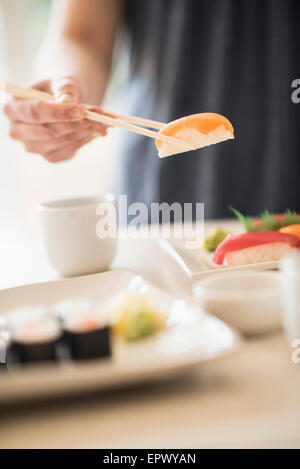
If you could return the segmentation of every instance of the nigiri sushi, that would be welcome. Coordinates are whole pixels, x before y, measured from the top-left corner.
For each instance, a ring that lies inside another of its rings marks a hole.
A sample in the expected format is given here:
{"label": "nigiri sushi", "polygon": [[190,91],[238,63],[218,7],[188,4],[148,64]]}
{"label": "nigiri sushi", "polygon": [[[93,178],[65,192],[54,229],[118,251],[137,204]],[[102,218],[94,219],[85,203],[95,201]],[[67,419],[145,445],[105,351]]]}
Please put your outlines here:
{"label": "nigiri sushi", "polygon": [[297,236],[300,240],[300,224],[295,224],[293,225],[285,226],[279,230],[280,232],[285,233],[291,234]]}
{"label": "nigiri sushi", "polygon": [[300,248],[300,239],[294,235],[290,234],[272,231],[264,231],[266,232],[252,233],[246,233],[237,235],[229,236],[217,247],[213,259],[215,263],[220,265],[235,266],[278,260],[287,254],[292,252]]}
{"label": "nigiri sushi", "polygon": [[[221,115],[213,113],[200,113],[186,116],[166,124],[159,132],[161,134],[179,139],[191,144],[197,148],[200,148],[234,138],[234,131],[232,125],[228,119]],[[166,142],[159,140],[155,141],[159,156],[160,157],[164,157],[190,150],[188,149],[183,149],[181,145]]]}

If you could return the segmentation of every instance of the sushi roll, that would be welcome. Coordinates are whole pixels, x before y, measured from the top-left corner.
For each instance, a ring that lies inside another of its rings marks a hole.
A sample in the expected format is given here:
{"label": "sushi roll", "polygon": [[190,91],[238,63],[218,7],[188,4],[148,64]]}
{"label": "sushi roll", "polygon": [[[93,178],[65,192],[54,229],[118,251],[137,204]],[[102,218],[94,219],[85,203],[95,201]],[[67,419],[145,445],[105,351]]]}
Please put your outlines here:
{"label": "sushi roll", "polygon": [[22,363],[29,363],[47,361],[52,361],[57,359],[57,354],[56,347],[61,335],[61,329],[58,322],[47,314],[47,311],[42,308],[32,310],[28,309],[14,312],[8,319],[9,341],[9,345],[7,351],[7,364]]}
{"label": "sushi roll", "polygon": [[68,317],[65,321],[63,326],[65,338],[69,348],[71,358],[75,360],[81,360],[106,358],[111,356],[111,341],[110,326],[97,314],[81,315],[79,314],[72,317]]}
{"label": "sushi roll", "polygon": [[92,311],[94,306],[93,302],[89,299],[84,297],[79,297],[77,298],[67,298],[55,304],[51,308],[51,312],[54,316],[60,323],[62,327],[62,336],[60,342],[59,340],[58,349],[59,356],[62,360],[69,359],[73,355],[71,350],[72,346],[72,341],[70,337],[70,333],[65,329],[65,326],[78,322],[78,318],[90,315]]}
{"label": "sushi roll", "polygon": [[93,306],[93,302],[86,298],[67,298],[51,306],[51,314],[58,320],[62,327],[62,335],[60,340],[58,344],[58,352],[60,359],[64,360],[70,358],[70,340],[69,335],[64,329],[64,324],[71,321],[71,319],[80,316],[89,314],[92,310]]}
{"label": "sushi roll", "polygon": [[86,298],[70,298],[61,301],[55,304],[51,307],[51,311],[54,316],[62,323],[70,317],[80,314],[86,314],[90,313],[93,307],[92,301]]}
{"label": "sushi roll", "polygon": [[286,255],[295,251],[300,248],[300,240],[296,235],[273,231],[267,231],[263,232],[254,232],[237,235],[229,236],[218,246],[214,254],[213,260],[217,265],[237,266],[278,260]]}

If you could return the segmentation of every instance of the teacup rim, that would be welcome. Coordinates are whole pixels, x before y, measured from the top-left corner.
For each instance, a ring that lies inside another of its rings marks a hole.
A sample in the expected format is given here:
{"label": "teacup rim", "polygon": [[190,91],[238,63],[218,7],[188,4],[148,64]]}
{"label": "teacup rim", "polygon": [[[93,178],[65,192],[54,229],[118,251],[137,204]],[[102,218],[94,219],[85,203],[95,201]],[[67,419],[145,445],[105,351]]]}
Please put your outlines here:
{"label": "teacup rim", "polygon": [[[85,210],[90,208],[97,207],[99,203],[104,202],[108,202],[115,203],[115,197],[113,193],[107,192],[99,195],[87,195],[72,197],[63,197],[44,201],[37,204],[37,210],[40,212],[53,212],[72,211]],[[66,205],[71,202],[75,205]]]}

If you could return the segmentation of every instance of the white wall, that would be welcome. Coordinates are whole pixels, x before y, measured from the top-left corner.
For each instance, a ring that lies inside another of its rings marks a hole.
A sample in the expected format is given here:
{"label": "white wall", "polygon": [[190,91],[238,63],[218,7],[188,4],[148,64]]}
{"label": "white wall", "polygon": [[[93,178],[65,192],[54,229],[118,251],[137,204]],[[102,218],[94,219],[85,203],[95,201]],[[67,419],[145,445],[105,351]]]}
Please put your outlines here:
{"label": "white wall", "polygon": [[72,161],[56,164],[51,164],[43,160],[40,156],[27,153],[19,142],[13,141],[7,136],[7,122],[1,114],[0,119],[0,201],[1,229],[4,221],[25,227],[24,229],[31,230],[35,223],[35,207],[38,202],[49,199],[105,192],[109,187],[114,160],[114,145],[113,130],[110,135],[104,138],[99,138],[82,148]]}
{"label": "white wall", "polygon": [[[35,205],[42,200],[70,196],[101,193],[108,189],[114,165],[115,146],[114,141],[114,130],[110,129],[110,135],[104,138],[99,138],[79,151],[76,157],[71,161],[54,165],[44,161],[41,157],[26,153],[21,144],[10,139],[7,134],[7,123],[0,108],[0,229],[12,232],[17,227],[28,232],[36,229]],[[30,81],[30,71],[34,53],[38,45],[32,41],[30,15],[36,0],[0,0],[0,7],[5,22],[6,42],[0,41],[0,58],[7,57],[7,69],[5,77],[20,84]],[[2,67],[0,75],[5,73]]]}

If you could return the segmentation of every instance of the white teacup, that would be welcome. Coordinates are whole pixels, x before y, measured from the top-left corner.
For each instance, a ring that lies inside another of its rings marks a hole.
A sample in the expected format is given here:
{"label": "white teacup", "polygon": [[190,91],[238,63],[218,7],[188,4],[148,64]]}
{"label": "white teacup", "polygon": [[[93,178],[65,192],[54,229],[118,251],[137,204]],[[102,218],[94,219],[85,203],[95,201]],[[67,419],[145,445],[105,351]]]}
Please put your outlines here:
{"label": "white teacup", "polygon": [[56,200],[42,203],[38,205],[38,210],[44,244],[47,257],[51,266],[63,276],[73,276],[82,275],[99,272],[106,270],[115,257],[117,246],[117,237],[99,237],[96,232],[96,228],[100,218],[96,211],[100,203],[112,204],[112,208],[115,212],[115,199],[110,193],[102,197],[84,197],[80,198]]}

